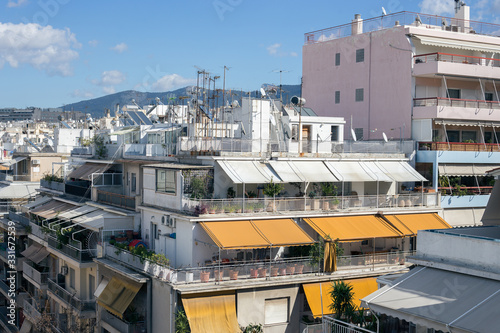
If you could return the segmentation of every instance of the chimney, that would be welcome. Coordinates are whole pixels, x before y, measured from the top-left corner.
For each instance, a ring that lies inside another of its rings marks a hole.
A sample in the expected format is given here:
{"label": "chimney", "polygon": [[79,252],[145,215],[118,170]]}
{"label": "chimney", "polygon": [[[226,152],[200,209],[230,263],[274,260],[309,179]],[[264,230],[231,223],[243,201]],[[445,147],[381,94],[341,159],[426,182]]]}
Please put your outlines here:
{"label": "chimney", "polygon": [[363,32],[363,21],[360,14],[355,14],[355,17],[353,21],[352,19],[352,35],[362,34]]}

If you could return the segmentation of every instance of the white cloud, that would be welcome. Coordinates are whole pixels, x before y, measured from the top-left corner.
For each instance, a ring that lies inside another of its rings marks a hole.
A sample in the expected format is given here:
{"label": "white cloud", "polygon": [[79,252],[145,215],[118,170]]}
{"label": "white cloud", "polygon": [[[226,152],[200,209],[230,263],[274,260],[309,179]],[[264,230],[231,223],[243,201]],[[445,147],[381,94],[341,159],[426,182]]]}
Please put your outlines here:
{"label": "white cloud", "polygon": [[152,84],[151,87],[152,91],[160,92],[167,91],[193,84],[196,83],[194,79],[185,78],[177,74],[167,74],[162,77]]}
{"label": "white cloud", "polygon": [[102,72],[101,77],[99,80],[93,80],[92,83],[96,85],[105,86],[112,86],[117,85],[123,83],[126,79],[126,75],[123,73],[117,70],[109,70],[111,71],[106,71]]}
{"label": "white cloud", "polygon": [[25,24],[0,23],[0,70],[7,62],[11,67],[16,68],[23,64],[28,64],[39,70],[43,70],[50,75],[56,75],[67,76],[72,75],[72,71],[71,62],[79,57],[79,53],[73,49],[81,47],[73,33],[68,29],[56,29],[50,26],[42,26],[33,23]]}
{"label": "white cloud", "polygon": [[94,47],[96,47],[98,44],[99,43],[98,40],[91,40],[88,42],[89,46]]}
{"label": "white cloud", "polygon": [[291,51],[290,56],[295,57],[299,56],[298,55],[296,52],[292,52]]}
{"label": "white cloud", "polygon": [[95,97],[93,96],[95,95],[91,92],[85,90],[75,89],[71,94],[72,97],[79,98],[83,98],[87,99]]}
{"label": "white cloud", "polygon": [[114,94],[116,91],[114,87],[112,86],[108,86],[110,87],[103,87],[103,92],[106,94]]}
{"label": "white cloud", "polygon": [[128,48],[127,44],[123,43],[120,43],[110,49],[118,53],[122,53],[128,49]]}
{"label": "white cloud", "polygon": [[8,2],[6,6],[9,8],[18,7],[23,5],[27,3],[27,0],[17,0],[17,3],[16,0],[8,0]]}
{"label": "white cloud", "polygon": [[419,5],[422,13],[434,15],[439,15],[448,14],[453,15],[454,13],[455,4],[454,0],[422,0]]}
{"label": "white cloud", "polygon": [[281,48],[281,44],[277,43],[276,43],[267,47],[268,53],[271,55],[277,55],[280,48]]}

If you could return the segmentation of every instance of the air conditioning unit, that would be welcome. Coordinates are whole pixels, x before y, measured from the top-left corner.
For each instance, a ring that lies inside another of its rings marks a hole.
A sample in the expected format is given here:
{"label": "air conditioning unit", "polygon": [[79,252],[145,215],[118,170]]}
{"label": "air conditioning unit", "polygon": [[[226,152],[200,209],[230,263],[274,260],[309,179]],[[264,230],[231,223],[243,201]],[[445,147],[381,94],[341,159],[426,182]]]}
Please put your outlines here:
{"label": "air conditioning unit", "polygon": [[40,165],[40,160],[38,159],[32,159],[32,165]]}
{"label": "air conditioning unit", "polygon": [[162,215],[161,221],[162,225],[170,226],[170,215],[164,215],[163,217]]}
{"label": "air conditioning unit", "polygon": [[67,275],[68,273],[68,266],[62,266],[61,269],[61,275]]}

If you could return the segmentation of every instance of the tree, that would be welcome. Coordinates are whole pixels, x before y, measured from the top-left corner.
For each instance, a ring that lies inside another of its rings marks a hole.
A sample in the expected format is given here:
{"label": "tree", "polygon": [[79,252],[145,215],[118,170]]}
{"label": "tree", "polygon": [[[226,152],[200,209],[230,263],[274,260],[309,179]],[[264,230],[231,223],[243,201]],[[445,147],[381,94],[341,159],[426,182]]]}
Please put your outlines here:
{"label": "tree", "polygon": [[332,284],[332,289],[329,294],[332,302],[329,306],[330,310],[334,313],[337,319],[343,319],[347,321],[351,321],[352,313],[357,309],[353,302],[354,293],[353,290],[353,286],[343,281],[334,281]]}
{"label": "tree", "polygon": [[175,322],[175,333],[189,333],[191,332],[188,319],[184,310],[185,309],[181,309],[176,313]]}

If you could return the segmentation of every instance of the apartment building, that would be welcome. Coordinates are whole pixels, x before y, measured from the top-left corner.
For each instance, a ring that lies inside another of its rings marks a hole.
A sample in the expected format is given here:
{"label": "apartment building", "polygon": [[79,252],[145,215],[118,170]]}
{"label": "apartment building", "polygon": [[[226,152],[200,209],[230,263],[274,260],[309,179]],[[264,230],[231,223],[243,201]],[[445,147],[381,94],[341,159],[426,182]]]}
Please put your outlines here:
{"label": "apartment building", "polygon": [[500,163],[497,133],[499,100],[496,84],[500,74],[496,69],[499,64],[500,39],[496,34],[499,26],[490,23],[470,21],[470,8],[461,2],[456,2],[455,16],[451,18],[418,13],[402,12],[364,20],[358,14],[350,23],[305,34],[305,44],[303,48],[303,95],[308,103],[319,115],[344,117],[352,131],[345,131],[345,137],[360,140],[380,140],[385,136],[390,142],[408,138],[416,141],[416,168],[429,182],[433,189],[443,191],[442,204],[444,216],[460,225],[479,225],[492,187],[492,178],[485,173]]}

